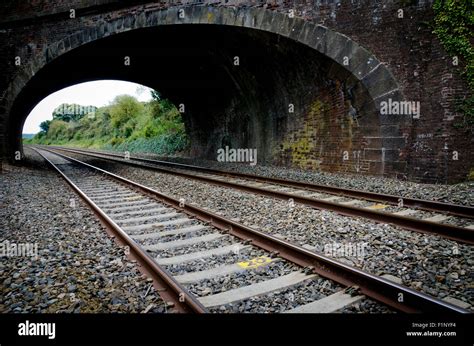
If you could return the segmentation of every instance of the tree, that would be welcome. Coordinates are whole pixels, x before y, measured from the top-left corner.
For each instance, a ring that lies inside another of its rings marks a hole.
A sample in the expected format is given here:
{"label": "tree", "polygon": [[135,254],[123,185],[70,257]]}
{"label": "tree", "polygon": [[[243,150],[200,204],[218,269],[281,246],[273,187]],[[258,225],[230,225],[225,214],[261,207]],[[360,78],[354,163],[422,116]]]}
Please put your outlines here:
{"label": "tree", "polygon": [[42,132],[47,133],[49,129],[51,122],[51,120],[48,120],[41,122],[39,126]]}
{"label": "tree", "polygon": [[152,89],[151,93],[152,99],[149,103],[151,107],[152,116],[155,120],[156,119],[169,116],[167,113],[172,112],[176,109],[174,105],[170,100],[163,98],[161,94],[157,91]]}
{"label": "tree", "polygon": [[114,99],[113,103],[110,108],[110,115],[113,127],[120,129],[123,125],[131,119],[138,116],[143,110],[143,106],[137,99],[132,96],[126,95],[119,95]]}
{"label": "tree", "polygon": [[50,139],[59,140],[65,140],[69,139],[68,136],[68,123],[64,121],[60,120],[56,120],[52,122],[48,131],[48,136]]}
{"label": "tree", "polygon": [[160,101],[161,99],[161,95],[158,91],[154,90],[151,90],[151,96],[154,101]]}

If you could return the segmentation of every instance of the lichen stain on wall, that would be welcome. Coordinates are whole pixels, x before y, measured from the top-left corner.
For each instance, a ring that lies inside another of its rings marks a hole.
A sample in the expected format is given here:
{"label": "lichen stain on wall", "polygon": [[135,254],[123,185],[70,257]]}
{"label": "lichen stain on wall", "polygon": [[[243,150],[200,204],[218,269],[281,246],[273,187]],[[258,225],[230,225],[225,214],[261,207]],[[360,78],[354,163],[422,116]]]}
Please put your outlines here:
{"label": "lichen stain on wall", "polygon": [[283,156],[288,155],[290,159],[290,165],[296,168],[316,170],[320,170],[321,161],[319,157],[319,152],[316,151],[317,147],[322,145],[321,144],[322,137],[318,134],[323,133],[326,127],[323,115],[327,109],[327,105],[318,99],[310,105],[309,110],[304,119],[303,128],[291,133],[287,140],[283,141],[282,146]]}
{"label": "lichen stain on wall", "polygon": [[353,128],[358,126],[357,122],[347,113],[351,103],[346,100],[342,91],[342,85],[336,83],[335,91],[330,94],[322,93],[309,105],[304,115],[294,115],[294,119],[288,118],[289,122],[293,121],[293,128],[283,137],[275,155],[279,163],[295,168],[319,171],[342,171],[353,170],[349,167],[343,167],[349,164],[343,161],[343,152],[347,150],[350,154],[355,146]]}

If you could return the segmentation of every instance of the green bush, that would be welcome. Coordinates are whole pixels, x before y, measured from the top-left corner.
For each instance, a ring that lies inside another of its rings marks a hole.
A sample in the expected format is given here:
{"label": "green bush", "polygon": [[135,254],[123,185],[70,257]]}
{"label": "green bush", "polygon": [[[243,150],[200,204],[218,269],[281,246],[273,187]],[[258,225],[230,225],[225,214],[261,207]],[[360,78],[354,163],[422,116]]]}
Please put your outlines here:
{"label": "green bush", "polygon": [[474,14],[472,0],[435,0],[433,7],[435,13],[434,28],[433,32],[435,33],[449,54],[457,56],[460,62],[464,64],[463,74],[465,77],[470,88],[471,94],[464,100],[458,102],[457,110],[463,113],[463,120],[453,125],[459,128],[463,127],[472,131],[474,126],[474,116],[473,111],[474,97],[473,93],[474,89],[474,48],[472,43],[474,40]]}
{"label": "green bush", "polygon": [[123,125],[135,117],[140,116],[140,114],[143,110],[143,105],[132,96],[126,95],[121,95],[116,97],[113,103],[110,107],[110,113],[112,124],[112,126],[118,129],[121,129]]}
{"label": "green bush", "polygon": [[60,120],[56,120],[56,121],[51,122],[50,126],[48,130],[47,135],[50,139],[60,140],[67,137],[68,136],[67,131],[68,133],[68,125],[69,124],[64,121]]}
{"label": "green bush", "polygon": [[160,154],[167,155],[165,154],[170,154],[184,150],[188,145],[188,141],[186,135],[182,134],[167,134],[156,137],[148,138],[141,138],[131,141],[123,142],[118,144],[112,142],[111,145],[106,147],[106,149],[110,149],[118,151],[141,152]]}
{"label": "green bush", "polygon": [[474,35],[474,15],[472,2],[469,0],[436,0],[433,5],[435,13],[434,33],[437,35],[449,54],[456,55],[464,60],[465,66],[464,72],[466,76],[471,89],[474,89],[474,49],[472,42]]}

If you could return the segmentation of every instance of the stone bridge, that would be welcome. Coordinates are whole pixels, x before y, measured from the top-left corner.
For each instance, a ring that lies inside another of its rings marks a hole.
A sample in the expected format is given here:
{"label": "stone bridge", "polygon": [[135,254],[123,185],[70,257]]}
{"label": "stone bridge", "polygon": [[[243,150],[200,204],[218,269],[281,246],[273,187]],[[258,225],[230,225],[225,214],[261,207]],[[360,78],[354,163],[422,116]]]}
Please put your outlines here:
{"label": "stone bridge", "polygon": [[467,85],[460,75],[460,66],[455,66],[431,31],[429,21],[433,19],[432,1],[309,0],[305,1],[262,0],[126,1],[100,0],[26,1],[5,1],[0,4],[0,60],[2,68],[0,79],[0,142],[2,159],[12,159],[21,151],[21,132],[25,119],[37,103],[53,92],[81,82],[103,79],[115,79],[136,82],[153,88],[182,108],[187,131],[191,140],[190,155],[216,159],[216,149],[227,146],[235,148],[257,148],[259,162],[333,172],[353,172],[401,177],[428,182],[452,182],[465,179],[473,163],[472,138],[455,123],[461,117],[455,111],[454,100],[467,96]]}

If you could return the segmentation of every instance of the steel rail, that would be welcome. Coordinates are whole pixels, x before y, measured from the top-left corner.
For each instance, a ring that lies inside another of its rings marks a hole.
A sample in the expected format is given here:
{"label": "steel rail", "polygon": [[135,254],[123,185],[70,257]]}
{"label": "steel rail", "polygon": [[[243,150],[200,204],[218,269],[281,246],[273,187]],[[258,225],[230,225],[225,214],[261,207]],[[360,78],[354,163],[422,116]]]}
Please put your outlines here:
{"label": "steel rail", "polygon": [[57,171],[60,175],[72,188],[89,206],[100,219],[105,226],[125,244],[129,247],[131,255],[136,258],[150,276],[163,288],[157,292],[166,302],[171,301],[178,312],[186,312],[203,313],[207,312],[206,308],[190,293],[179,283],[174,279],[170,273],[159,265],[124,231],[104,212],[70,179],[52,162],[39,151],[35,148],[31,148],[36,152]]}
{"label": "steel rail", "polygon": [[[474,218],[474,207],[461,205],[410,198],[386,194],[381,194],[372,192],[311,183],[292,180],[279,178],[268,177],[245,173],[227,171],[173,162],[135,157],[129,159],[143,162],[199,171],[231,177],[242,178],[265,183],[275,183],[283,186],[300,188],[312,191],[365,199],[377,202],[382,202],[394,205],[398,205],[402,202],[403,206],[416,208],[422,210],[435,211],[468,218]],[[124,158],[124,155],[92,150],[74,149],[53,146],[51,147],[73,152],[74,151],[88,153],[93,153],[115,157]]]}
{"label": "steel rail", "polygon": [[444,301],[439,300],[427,295],[391,281],[347,265],[315,252],[310,251],[299,246],[236,222],[219,215],[193,205],[184,203],[148,187],[97,167],[49,149],[45,149],[66,159],[97,171],[128,185],[132,186],[189,215],[195,217],[243,240],[301,266],[306,268],[307,272],[313,272],[339,283],[344,286],[357,287],[360,293],[403,312],[412,313],[416,312],[451,313],[471,313],[469,311]]}
{"label": "steel rail", "polygon": [[75,150],[54,148],[60,150],[111,161],[142,168],[154,170],[210,183],[220,186],[228,187],[252,193],[285,200],[289,200],[318,209],[323,209],[333,211],[346,216],[355,217],[361,217],[381,223],[386,223],[395,225],[411,231],[419,232],[427,234],[435,234],[455,241],[472,245],[474,242],[474,230],[457,226],[418,219],[411,217],[381,212],[364,208],[360,208],[348,205],[301,196],[294,194],[266,189],[228,181],[224,181],[216,179],[168,169],[127,160],[120,160],[95,154],[88,152],[83,153]]}

